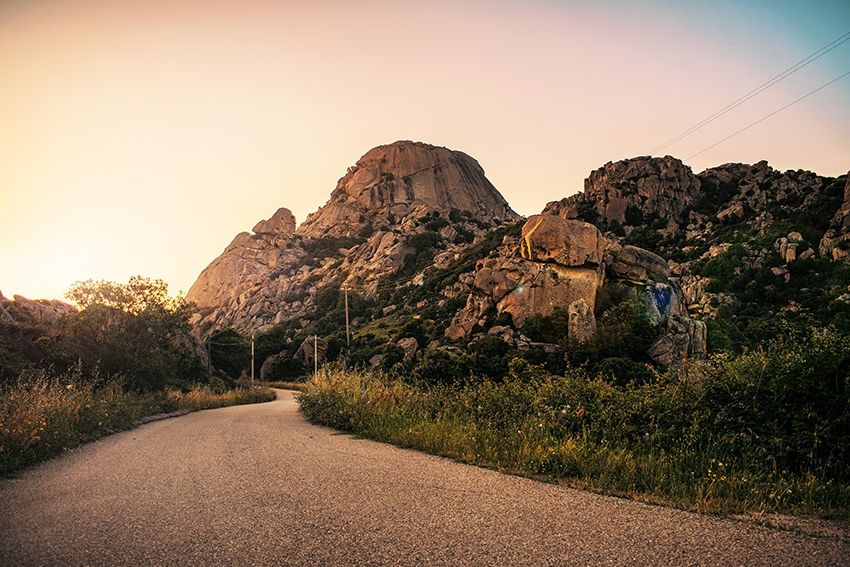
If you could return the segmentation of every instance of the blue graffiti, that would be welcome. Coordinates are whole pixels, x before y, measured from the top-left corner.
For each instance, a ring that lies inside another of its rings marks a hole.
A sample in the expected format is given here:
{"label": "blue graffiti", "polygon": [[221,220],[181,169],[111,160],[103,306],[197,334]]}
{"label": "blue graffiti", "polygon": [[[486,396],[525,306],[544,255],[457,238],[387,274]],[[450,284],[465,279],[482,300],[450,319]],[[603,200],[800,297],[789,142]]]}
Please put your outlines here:
{"label": "blue graffiti", "polygon": [[652,291],[654,301],[658,308],[659,312],[666,313],[670,305],[672,294],[672,288],[668,286],[655,286]]}

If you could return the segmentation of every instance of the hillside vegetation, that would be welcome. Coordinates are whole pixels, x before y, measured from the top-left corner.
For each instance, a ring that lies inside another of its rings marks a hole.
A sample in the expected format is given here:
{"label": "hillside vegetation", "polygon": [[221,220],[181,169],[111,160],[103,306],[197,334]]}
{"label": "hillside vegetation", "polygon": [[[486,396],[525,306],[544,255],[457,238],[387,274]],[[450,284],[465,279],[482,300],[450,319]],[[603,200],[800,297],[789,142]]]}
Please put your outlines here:
{"label": "hillside vegetation", "polygon": [[126,284],[87,281],[73,286],[68,295],[80,309],[58,302],[37,302],[19,298],[11,302],[0,296],[5,317],[0,324],[0,475],[4,475],[99,437],[133,427],[144,416],[183,410],[188,411],[272,400],[276,394],[268,388],[251,389],[245,380],[239,381],[219,372],[212,376],[208,370],[203,345],[191,332],[187,321],[192,308],[180,299],[169,296],[164,281],[135,277]]}

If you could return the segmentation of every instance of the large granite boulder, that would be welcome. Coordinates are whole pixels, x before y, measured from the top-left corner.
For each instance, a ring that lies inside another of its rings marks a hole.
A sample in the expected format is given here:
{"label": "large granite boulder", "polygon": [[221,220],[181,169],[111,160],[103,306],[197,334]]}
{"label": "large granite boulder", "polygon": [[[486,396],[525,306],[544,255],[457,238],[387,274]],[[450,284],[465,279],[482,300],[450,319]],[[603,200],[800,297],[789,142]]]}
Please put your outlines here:
{"label": "large granite boulder", "polygon": [[599,265],[602,261],[605,249],[605,240],[597,228],[593,225],[582,221],[572,220],[549,214],[530,216],[522,228],[521,239],[521,254],[524,259],[542,262],[552,262],[565,266],[583,266],[588,264]]}
{"label": "large granite boulder", "polygon": [[606,262],[608,271],[611,276],[639,283],[650,280],[666,280],[670,274],[667,262],[659,256],[647,250],[631,245],[623,245],[613,240],[608,245],[606,252]]}
{"label": "large granite boulder", "polygon": [[322,338],[308,337],[300,344],[293,357],[294,359],[299,361],[303,364],[305,368],[310,369],[314,367],[314,360],[321,364],[326,360],[326,355],[328,347],[328,341]]}

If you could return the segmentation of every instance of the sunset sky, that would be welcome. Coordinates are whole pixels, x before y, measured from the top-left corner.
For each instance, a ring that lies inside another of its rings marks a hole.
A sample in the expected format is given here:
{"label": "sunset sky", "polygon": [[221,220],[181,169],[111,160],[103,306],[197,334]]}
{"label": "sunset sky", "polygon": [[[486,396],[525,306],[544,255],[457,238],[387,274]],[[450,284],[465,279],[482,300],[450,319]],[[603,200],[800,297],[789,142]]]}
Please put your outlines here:
{"label": "sunset sky", "polygon": [[[849,31],[850,1],[734,2],[410,1],[0,0],[0,289],[7,296],[61,298],[74,281],[91,278],[124,281],[133,274],[165,278],[174,292],[185,289],[237,234],[286,205],[300,221],[324,203],[347,167],[373,146],[410,138],[461,150],[475,157],[514,209],[525,215],[539,212],[547,202],[579,191],[588,172],[609,161],[642,155]],[[777,169],[806,169],[834,177],[850,170],[850,80],[850,75],[754,128],[686,162],[697,172],[716,164],[766,159]],[[849,41],[728,114],[662,152],[683,159],[850,70]]]}

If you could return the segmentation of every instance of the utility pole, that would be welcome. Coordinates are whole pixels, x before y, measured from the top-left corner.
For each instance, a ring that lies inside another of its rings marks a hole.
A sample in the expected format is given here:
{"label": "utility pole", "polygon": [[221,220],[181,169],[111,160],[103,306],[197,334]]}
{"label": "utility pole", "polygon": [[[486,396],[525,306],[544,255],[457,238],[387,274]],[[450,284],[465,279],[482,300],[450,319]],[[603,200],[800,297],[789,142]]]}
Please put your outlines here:
{"label": "utility pole", "polygon": [[348,292],[348,286],[344,284],[343,286],[344,294],[345,314],[346,336],[347,343],[347,347],[350,347],[350,334],[349,315]]}
{"label": "utility pole", "polygon": [[314,334],[314,379],[317,374],[318,370],[318,358],[317,339],[317,335]]}
{"label": "utility pole", "polygon": [[253,388],[254,382],[254,333],[252,333],[251,338],[251,385]]}

